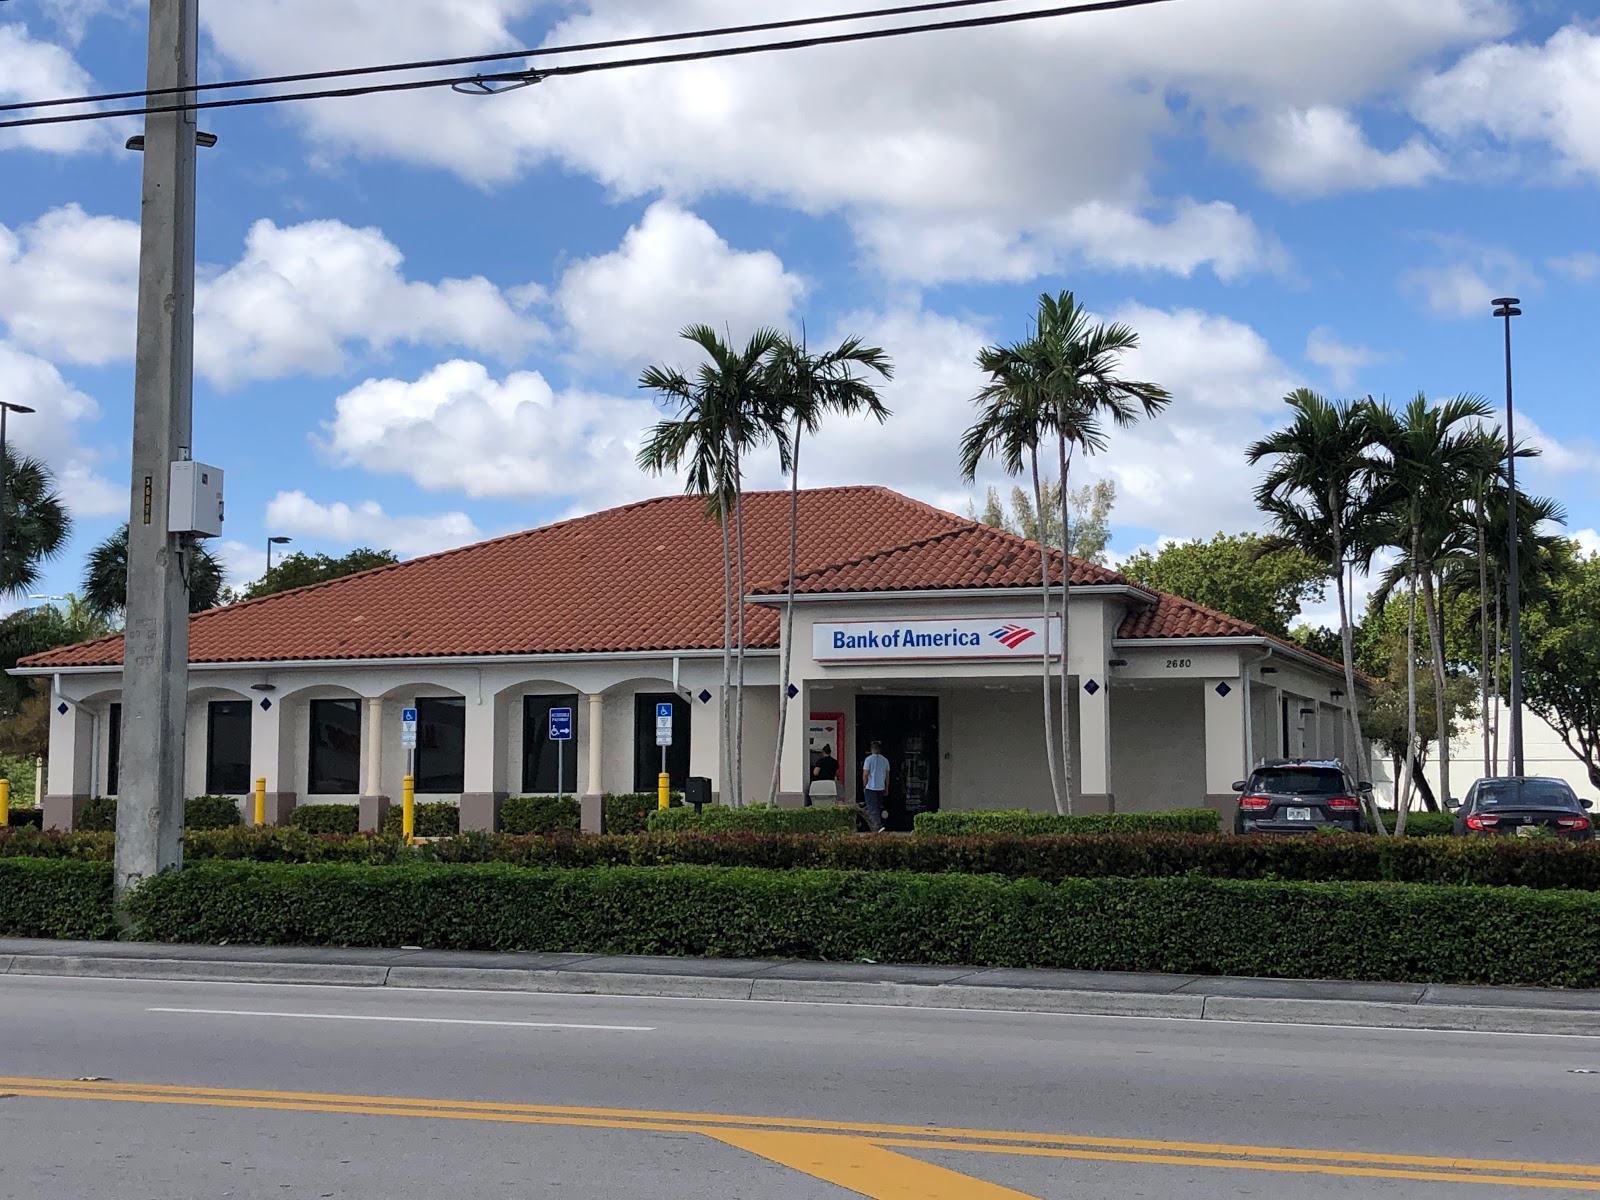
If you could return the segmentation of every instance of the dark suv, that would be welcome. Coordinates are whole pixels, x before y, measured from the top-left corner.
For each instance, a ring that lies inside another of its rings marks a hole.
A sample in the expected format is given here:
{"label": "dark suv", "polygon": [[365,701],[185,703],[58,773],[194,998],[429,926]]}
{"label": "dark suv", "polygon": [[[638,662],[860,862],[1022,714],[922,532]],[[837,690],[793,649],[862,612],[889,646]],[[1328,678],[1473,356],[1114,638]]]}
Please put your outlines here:
{"label": "dark suv", "polygon": [[1354,782],[1339,760],[1304,760],[1267,759],[1255,768],[1248,780],[1234,783],[1234,791],[1241,793],[1235,824],[1235,833],[1308,833],[1333,830],[1360,832],[1363,827],[1361,795],[1372,785]]}

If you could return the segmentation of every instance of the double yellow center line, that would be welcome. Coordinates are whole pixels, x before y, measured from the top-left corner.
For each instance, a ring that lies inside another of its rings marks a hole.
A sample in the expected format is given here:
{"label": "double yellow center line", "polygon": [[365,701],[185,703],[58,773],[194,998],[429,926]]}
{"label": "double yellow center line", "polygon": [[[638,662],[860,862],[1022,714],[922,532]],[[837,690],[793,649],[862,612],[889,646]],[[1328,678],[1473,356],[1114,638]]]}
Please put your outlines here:
{"label": "double yellow center line", "polygon": [[[1600,1191],[1600,1166],[1212,1143],[662,1111],[125,1083],[102,1080],[58,1080],[0,1077],[0,1093],[17,1096],[277,1111],[316,1112],[702,1134],[870,1196],[959,1195],[980,1200],[1020,1197],[1021,1193],[987,1184],[893,1151],[904,1150],[962,1151],[995,1155],[1473,1184],[1507,1187]],[[907,1193],[908,1173],[925,1176],[925,1191]],[[962,1182],[960,1191],[949,1192],[951,1180]]]}

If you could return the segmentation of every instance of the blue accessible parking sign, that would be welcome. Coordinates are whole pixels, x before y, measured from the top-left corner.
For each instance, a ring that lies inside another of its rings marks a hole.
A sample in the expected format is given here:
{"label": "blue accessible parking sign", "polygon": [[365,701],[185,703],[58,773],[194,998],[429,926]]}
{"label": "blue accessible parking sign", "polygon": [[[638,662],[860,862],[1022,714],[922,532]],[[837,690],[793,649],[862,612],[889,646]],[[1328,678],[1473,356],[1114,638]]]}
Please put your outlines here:
{"label": "blue accessible parking sign", "polygon": [[572,739],[572,725],[573,711],[569,706],[549,709],[549,739],[553,741],[563,741]]}

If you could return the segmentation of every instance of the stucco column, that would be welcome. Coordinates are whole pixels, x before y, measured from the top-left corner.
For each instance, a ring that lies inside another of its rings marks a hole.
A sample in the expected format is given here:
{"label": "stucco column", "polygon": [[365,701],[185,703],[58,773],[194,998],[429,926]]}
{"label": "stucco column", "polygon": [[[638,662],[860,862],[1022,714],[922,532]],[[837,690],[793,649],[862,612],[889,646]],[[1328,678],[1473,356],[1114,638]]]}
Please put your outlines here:
{"label": "stucco column", "polygon": [[722,764],[720,686],[714,683],[693,690],[690,701],[692,712],[690,735],[690,775],[709,779],[712,799],[715,803],[720,799],[721,769]]}
{"label": "stucco column", "polygon": [[597,833],[603,830],[603,722],[604,698],[602,693],[588,694],[584,713],[574,715],[584,718],[582,722],[586,727],[587,749],[587,764],[582,786],[583,794],[580,799],[581,813],[581,827],[584,832]]}
{"label": "stucco column", "polygon": [[361,762],[360,829],[365,830],[380,830],[390,804],[390,798],[382,792],[381,761],[383,703],[382,697],[370,697],[363,700],[364,726],[361,741]]}
{"label": "stucco column", "polygon": [[793,680],[797,693],[788,703],[784,711],[784,743],[780,765],[778,802],[781,807],[800,807],[804,804],[806,784],[809,776],[809,754],[807,735],[811,705],[810,685],[802,680]]}
{"label": "stucco column", "polygon": [[72,830],[84,805],[91,798],[92,770],[97,748],[94,744],[94,724],[91,715],[58,695],[52,697],[51,704],[47,793],[42,802],[44,828]]}
{"label": "stucco column", "polygon": [[[271,825],[285,824],[297,801],[292,778],[284,768],[285,757],[283,739],[282,705],[269,694],[258,697],[252,703],[251,740],[251,785],[253,790],[256,779],[266,779],[266,824]],[[245,824],[254,822],[254,796],[245,802],[244,812]]]}
{"label": "stucco column", "polygon": [[1237,807],[1237,794],[1233,790],[1233,783],[1248,776],[1244,705],[1246,693],[1239,678],[1206,680],[1202,683],[1204,699],[1206,762],[1206,787],[1205,804],[1221,813],[1223,830],[1231,830]]}
{"label": "stucco column", "polygon": [[1084,813],[1107,813],[1116,811],[1111,782],[1111,728],[1110,713],[1111,695],[1106,670],[1101,672],[1080,674],[1076,690],[1077,736],[1074,749],[1079,778],[1078,811]]}
{"label": "stucco column", "polygon": [[503,757],[500,737],[499,706],[493,698],[475,701],[469,696],[465,705],[463,792],[460,798],[460,829],[493,832],[499,829],[502,803],[506,794],[499,785],[502,772],[498,769]]}

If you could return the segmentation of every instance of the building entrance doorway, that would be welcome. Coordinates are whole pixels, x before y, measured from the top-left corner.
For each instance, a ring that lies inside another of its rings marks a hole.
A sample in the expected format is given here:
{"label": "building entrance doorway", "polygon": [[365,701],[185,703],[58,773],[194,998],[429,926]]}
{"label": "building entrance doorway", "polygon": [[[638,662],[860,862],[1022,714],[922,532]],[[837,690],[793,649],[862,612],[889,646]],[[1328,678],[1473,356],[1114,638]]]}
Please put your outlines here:
{"label": "building entrance doorway", "polygon": [[856,702],[855,772],[851,789],[858,792],[862,766],[872,741],[880,741],[891,768],[885,825],[892,830],[910,831],[916,813],[939,810],[939,772],[938,697],[858,695]]}

